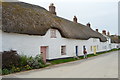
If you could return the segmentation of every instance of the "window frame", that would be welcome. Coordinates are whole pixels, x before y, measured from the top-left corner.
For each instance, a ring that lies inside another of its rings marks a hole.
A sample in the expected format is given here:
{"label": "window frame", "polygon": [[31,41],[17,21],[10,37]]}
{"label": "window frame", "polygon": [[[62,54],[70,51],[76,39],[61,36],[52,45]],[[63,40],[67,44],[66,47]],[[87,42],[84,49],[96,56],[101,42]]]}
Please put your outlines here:
{"label": "window frame", "polygon": [[61,47],[61,55],[66,55],[66,46],[64,45],[62,46]]}

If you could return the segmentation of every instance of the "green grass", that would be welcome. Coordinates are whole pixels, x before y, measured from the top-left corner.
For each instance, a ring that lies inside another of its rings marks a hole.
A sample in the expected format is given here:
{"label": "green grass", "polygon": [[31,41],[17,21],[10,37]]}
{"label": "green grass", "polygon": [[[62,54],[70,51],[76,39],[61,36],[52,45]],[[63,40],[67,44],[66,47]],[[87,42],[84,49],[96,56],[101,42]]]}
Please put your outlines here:
{"label": "green grass", "polygon": [[[50,61],[51,65],[53,65],[63,63],[74,61],[80,60],[85,58],[82,57],[84,56],[80,56],[79,59],[74,58],[70,58],[60,59],[48,61],[49,63]],[[87,56],[88,58],[96,56],[110,52],[111,52],[115,51],[120,50],[120,49],[112,49],[112,50],[101,52],[96,53],[98,54],[88,54]]]}
{"label": "green grass", "polygon": [[66,59],[60,59],[49,61],[52,65],[57,64],[64,63],[72,61],[75,61],[79,59],[72,58],[68,58]]}

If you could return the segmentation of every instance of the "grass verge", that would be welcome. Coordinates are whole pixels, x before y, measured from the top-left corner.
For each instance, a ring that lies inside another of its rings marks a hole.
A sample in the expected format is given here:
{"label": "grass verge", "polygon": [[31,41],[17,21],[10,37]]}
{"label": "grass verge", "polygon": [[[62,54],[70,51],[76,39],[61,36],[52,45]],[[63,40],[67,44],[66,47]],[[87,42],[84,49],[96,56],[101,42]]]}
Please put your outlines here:
{"label": "grass verge", "polygon": [[[84,56],[79,56],[79,60],[78,58],[71,58],[59,59],[48,61],[48,62],[52,64],[50,65],[53,65],[63,63],[74,61],[80,60],[85,58],[82,57]],[[112,50],[101,52],[97,52],[97,54],[88,54],[87,56],[88,58],[91,57],[97,56],[103,54],[110,52],[111,52],[115,51],[120,50],[120,49],[112,49]]]}

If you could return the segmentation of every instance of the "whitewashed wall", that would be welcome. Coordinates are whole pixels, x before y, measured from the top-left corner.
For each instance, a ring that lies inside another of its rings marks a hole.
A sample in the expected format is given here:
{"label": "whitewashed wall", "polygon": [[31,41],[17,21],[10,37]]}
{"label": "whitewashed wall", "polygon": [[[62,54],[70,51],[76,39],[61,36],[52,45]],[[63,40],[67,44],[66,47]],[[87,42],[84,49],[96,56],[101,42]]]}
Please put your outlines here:
{"label": "whitewashed wall", "polygon": [[120,45],[116,43],[112,43],[112,49],[116,48],[118,48],[116,47]]}
{"label": "whitewashed wall", "polygon": [[[41,36],[29,35],[20,34],[12,33],[4,33],[4,32],[2,33],[3,37],[2,38],[3,47],[3,51],[7,51],[11,49],[13,49],[17,50],[19,54],[23,54],[29,56],[35,56],[41,52],[40,50],[40,46],[48,46],[48,50],[47,59],[51,59],[67,57],[72,57],[76,55],[76,51],[75,46],[78,46],[78,51],[79,49],[78,54],[79,52],[78,56],[83,55],[83,46],[85,45],[87,49],[88,54],[93,53],[93,49],[91,52],[91,46],[98,46],[97,52],[109,50],[110,49],[108,45],[111,43],[107,42],[100,42],[100,40],[96,38],[92,38],[88,40],[82,40],[70,39],[62,38],[61,35],[58,30],[56,31],[57,37],[58,38],[50,38],[50,31],[49,29],[45,36]],[[65,46],[64,45],[66,46],[66,53],[68,54],[64,55],[61,55],[61,46]]]}

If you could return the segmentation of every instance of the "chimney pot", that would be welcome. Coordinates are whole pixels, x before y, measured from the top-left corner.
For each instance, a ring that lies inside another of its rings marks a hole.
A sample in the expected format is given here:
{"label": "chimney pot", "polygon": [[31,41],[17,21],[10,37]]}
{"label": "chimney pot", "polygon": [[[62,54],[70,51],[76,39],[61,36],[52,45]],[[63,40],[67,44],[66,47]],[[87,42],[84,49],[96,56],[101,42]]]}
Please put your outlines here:
{"label": "chimney pot", "polygon": [[49,12],[51,12],[51,13],[56,15],[56,13],[55,9],[56,9],[53,3],[51,3],[49,7]]}
{"label": "chimney pot", "polygon": [[103,30],[102,32],[105,36],[106,34],[106,30]]}
{"label": "chimney pot", "polygon": [[73,22],[77,23],[77,17],[75,16],[74,15]]}
{"label": "chimney pot", "polygon": [[107,35],[110,36],[110,32],[108,30]]}
{"label": "chimney pot", "polygon": [[98,29],[95,30],[98,32]]}
{"label": "chimney pot", "polygon": [[86,24],[88,25],[86,26],[91,27],[91,24],[89,23]]}

